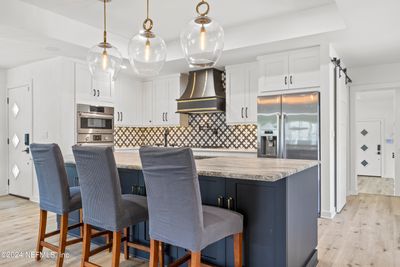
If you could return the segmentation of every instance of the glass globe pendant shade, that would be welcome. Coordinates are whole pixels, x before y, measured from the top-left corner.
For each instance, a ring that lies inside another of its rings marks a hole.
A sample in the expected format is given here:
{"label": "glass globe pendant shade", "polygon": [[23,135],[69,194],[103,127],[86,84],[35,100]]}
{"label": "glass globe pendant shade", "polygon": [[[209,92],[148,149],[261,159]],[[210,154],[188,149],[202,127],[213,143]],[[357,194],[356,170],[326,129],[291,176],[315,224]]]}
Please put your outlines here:
{"label": "glass globe pendant shade", "polygon": [[121,69],[121,65],[123,62],[122,56],[116,47],[112,46],[111,44],[102,42],[97,45],[93,46],[89,51],[87,57],[87,61],[92,77],[97,78],[111,77],[114,82],[118,74]]}
{"label": "glass globe pendant shade", "polygon": [[222,53],[224,46],[224,31],[218,22],[206,16],[199,16],[188,23],[181,33],[181,45],[186,59],[191,67],[199,67],[203,68],[212,67],[217,63]]}
{"label": "glass globe pendant shade", "polygon": [[157,76],[163,67],[166,60],[167,53],[167,49],[166,45],[164,41],[161,37],[155,35],[153,32],[144,30],[138,34],[131,38],[128,47],[129,60],[134,70],[138,75],[143,76]]}

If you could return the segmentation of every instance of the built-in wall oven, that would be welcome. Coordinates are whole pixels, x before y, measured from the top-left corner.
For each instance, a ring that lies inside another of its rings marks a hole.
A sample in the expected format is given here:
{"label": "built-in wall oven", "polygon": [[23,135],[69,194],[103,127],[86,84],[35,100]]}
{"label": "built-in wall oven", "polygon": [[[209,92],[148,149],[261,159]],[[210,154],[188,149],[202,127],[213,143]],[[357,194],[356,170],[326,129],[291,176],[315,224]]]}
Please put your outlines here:
{"label": "built-in wall oven", "polygon": [[77,104],[77,145],[99,145],[114,146],[114,107],[94,106],[83,104]]}

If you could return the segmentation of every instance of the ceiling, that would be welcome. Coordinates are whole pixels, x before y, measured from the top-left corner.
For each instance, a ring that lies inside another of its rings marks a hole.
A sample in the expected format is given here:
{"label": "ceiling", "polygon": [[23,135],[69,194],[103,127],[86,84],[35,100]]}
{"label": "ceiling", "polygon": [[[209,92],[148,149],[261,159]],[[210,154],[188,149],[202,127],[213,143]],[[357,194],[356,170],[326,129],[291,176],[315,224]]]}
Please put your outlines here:
{"label": "ceiling", "polygon": [[[223,25],[226,35],[225,49],[219,65],[231,64],[255,60],[256,55],[331,42],[347,67],[361,66],[400,62],[400,37],[398,33],[400,0],[221,0],[209,0],[211,7],[210,16],[215,18]],[[7,68],[44,58],[60,55],[84,59],[87,49],[101,39],[102,23],[102,3],[98,0],[15,0],[5,2],[0,10],[0,68]],[[183,27],[195,14],[195,6],[198,0],[150,0],[151,10],[150,14],[155,23],[154,31],[167,41],[169,55],[173,55],[165,67],[170,71],[187,71],[187,65],[182,56],[178,40],[180,31]],[[113,0],[109,6],[108,26],[111,42],[126,54],[126,46],[130,37],[139,31],[145,14],[145,0]]]}
{"label": "ceiling", "polygon": [[[324,5],[335,2],[332,0],[223,0],[210,0],[210,16],[216,18],[225,27],[233,26],[256,20],[277,16],[284,14],[308,9]],[[191,20],[195,15],[195,6],[201,0],[150,0],[150,17],[155,21],[154,31],[164,38],[166,41],[178,38],[181,30],[187,22]],[[102,27],[103,15],[103,6],[101,2],[97,0],[21,0],[23,1],[90,25],[96,27]],[[113,0],[110,4],[108,9],[109,15],[109,30],[114,33],[126,37],[131,37],[138,32],[141,28],[142,23],[145,18],[146,5],[146,0]]]}

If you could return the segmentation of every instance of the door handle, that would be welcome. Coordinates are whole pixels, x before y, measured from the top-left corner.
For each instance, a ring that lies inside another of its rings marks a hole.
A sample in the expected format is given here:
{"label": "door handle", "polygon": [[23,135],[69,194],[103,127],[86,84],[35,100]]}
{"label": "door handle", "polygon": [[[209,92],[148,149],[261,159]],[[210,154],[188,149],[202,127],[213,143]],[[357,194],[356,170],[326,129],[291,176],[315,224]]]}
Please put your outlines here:
{"label": "door handle", "polygon": [[241,111],[241,118],[244,118],[243,111],[244,113],[244,108],[242,106]]}
{"label": "door handle", "polygon": [[246,107],[245,110],[245,117],[248,118],[248,107]]}
{"label": "door handle", "polygon": [[281,117],[281,134],[282,132],[281,148],[282,158],[286,158],[287,157],[286,150],[286,132],[285,128],[286,118],[287,116],[284,112]]}
{"label": "door handle", "polygon": [[93,93],[94,91],[93,96],[96,96],[96,89],[93,89]]}
{"label": "door handle", "polygon": [[163,111],[162,116],[162,121],[165,122],[165,113]]}
{"label": "door handle", "polygon": [[30,152],[29,146],[28,148],[27,146],[25,150],[22,150],[22,152],[25,152],[27,154],[31,153]]}
{"label": "door handle", "polygon": [[286,75],[284,79],[285,85],[287,85],[287,81],[288,77]]}
{"label": "door handle", "polygon": [[100,94],[100,91],[98,89],[97,91],[97,95],[99,98]]}
{"label": "door handle", "polygon": [[293,77],[294,76],[290,75],[290,83],[292,86],[293,82]]}
{"label": "door handle", "polygon": [[117,112],[117,121],[120,121],[120,112]]}
{"label": "door handle", "polygon": [[166,112],[165,115],[166,120],[168,123],[168,112]]}
{"label": "door handle", "polygon": [[123,119],[123,112],[120,112],[121,116],[120,122],[121,121],[122,123]]}

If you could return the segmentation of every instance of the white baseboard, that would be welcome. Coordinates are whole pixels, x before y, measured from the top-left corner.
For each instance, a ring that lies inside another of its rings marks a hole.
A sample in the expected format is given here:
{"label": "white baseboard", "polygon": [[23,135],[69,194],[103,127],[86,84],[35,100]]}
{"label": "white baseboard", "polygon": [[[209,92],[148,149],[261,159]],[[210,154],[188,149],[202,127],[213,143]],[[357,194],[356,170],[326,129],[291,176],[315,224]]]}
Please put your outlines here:
{"label": "white baseboard", "polygon": [[331,211],[321,211],[321,218],[328,219],[333,219],[335,217],[336,213],[337,212]]}

